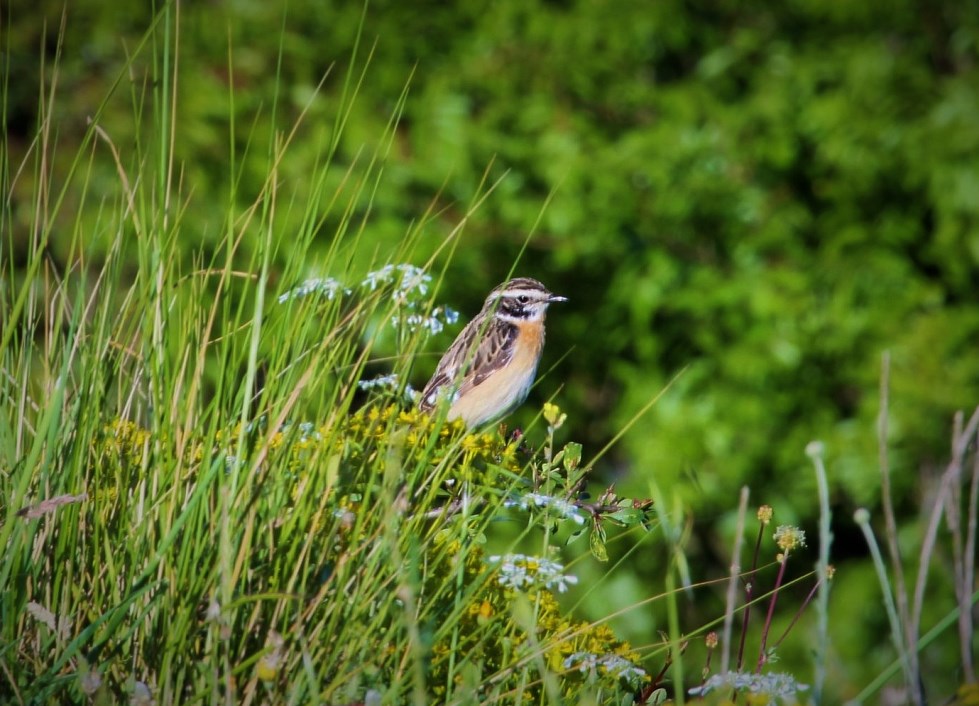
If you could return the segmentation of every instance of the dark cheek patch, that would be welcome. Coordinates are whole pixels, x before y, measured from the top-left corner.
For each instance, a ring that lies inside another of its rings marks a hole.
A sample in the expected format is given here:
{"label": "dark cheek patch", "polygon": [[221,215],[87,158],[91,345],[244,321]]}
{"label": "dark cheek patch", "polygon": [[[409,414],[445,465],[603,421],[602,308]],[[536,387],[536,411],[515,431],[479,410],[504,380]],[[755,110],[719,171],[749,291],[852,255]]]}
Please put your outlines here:
{"label": "dark cheek patch", "polygon": [[501,308],[505,314],[519,318],[525,317],[526,313],[521,305],[516,301],[505,299],[502,303]]}

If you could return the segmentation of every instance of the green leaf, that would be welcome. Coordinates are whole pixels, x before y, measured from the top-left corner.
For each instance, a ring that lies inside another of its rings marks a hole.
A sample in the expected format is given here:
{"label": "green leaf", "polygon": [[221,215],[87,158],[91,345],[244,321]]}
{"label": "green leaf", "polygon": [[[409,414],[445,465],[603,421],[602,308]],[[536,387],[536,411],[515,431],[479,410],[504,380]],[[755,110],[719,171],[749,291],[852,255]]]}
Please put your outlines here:
{"label": "green leaf", "polygon": [[662,688],[658,688],[651,693],[644,703],[648,706],[658,706],[665,703],[667,698],[667,694],[666,690]]}
{"label": "green leaf", "polygon": [[608,555],[605,543],[604,533],[599,531],[596,527],[596,530],[591,532],[589,536],[590,550],[593,556],[598,560],[602,562],[608,562]]}
{"label": "green leaf", "polygon": [[573,471],[579,466],[582,454],[582,444],[574,442],[569,442],[565,447],[562,453],[564,454],[563,461],[564,468],[569,472]]}
{"label": "green leaf", "polygon": [[643,511],[635,508],[624,508],[612,513],[603,516],[609,519],[624,525],[629,526],[637,524],[643,521],[644,517]]}

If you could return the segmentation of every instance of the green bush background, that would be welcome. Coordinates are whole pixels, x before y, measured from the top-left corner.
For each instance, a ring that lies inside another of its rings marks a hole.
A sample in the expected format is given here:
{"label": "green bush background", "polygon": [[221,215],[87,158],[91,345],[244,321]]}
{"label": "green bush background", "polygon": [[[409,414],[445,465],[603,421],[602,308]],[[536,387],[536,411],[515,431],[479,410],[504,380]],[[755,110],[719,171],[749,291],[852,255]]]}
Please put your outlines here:
{"label": "green bush background", "polygon": [[[571,301],[551,313],[542,382],[514,423],[525,422],[551,394],[571,416],[570,434],[595,453],[682,369],[679,379],[605,457],[598,471],[624,494],[648,494],[651,478],[690,504],[698,579],[725,572],[731,519],[740,485],[751,485],[754,503],[774,504],[777,518],[814,529],[815,483],[802,449],[812,438],[826,441],[839,561],[866,555],[849,517],[857,506],[879,507],[876,421],[881,354],[892,353],[890,439],[895,487],[909,554],[916,548],[918,502],[947,453],[951,415],[979,401],[979,4],[954,2],[778,3],[499,0],[495,2],[381,2],[370,3],[268,2],[191,3],[181,8],[176,150],[185,205],[180,216],[188,261],[219,243],[232,159],[242,171],[237,196],[247,203],[266,179],[268,134],[309,109],[277,176],[287,197],[301,203],[315,165],[336,150],[335,188],[348,199],[408,85],[408,96],[376,190],[347,216],[325,204],[318,228],[324,253],[338,231],[364,230],[348,257],[363,271],[388,258],[412,227],[422,228],[418,258],[434,255],[445,276],[439,296],[469,316],[510,270],[541,279]],[[154,17],[146,3],[69,2],[63,52],[58,59],[57,166],[64,174],[87,123]],[[10,3],[3,34],[10,70],[6,92],[6,135],[12,155],[25,151],[35,132],[43,63],[53,66],[61,2]],[[891,659],[879,621],[865,610],[879,601],[869,568],[855,561],[839,581],[835,623],[843,629],[842,656],[865,656],[867,669]],[[119,146],[134,143],[131,93],[155,89],[137,70],[129,70],[99,123]],[[27,252],[31,199],[15,191],[9,204],[14,263]],[[653,559],[611,585],[622,604],[647,596],[658,565]],[[452,257],[438,249],[468,208],[494,182],[496,186],[471,218]],[[108,239],[94,211],[73,213],[70,193],[59,217],[91,219],[92,257]],[[447,331],[416,366],[415,386],[421,386],[455,331]],[[350,98],[342,93],[346,72],[364,73],[348,120],[337,124]],[[97,163],[91,192],[118,179],[112,163]],[[49,258],[64,267],[68,245],[54,236]],[[658,623],[631,622],[648,640]],[[287,208],[279,223],[303,226]]]}

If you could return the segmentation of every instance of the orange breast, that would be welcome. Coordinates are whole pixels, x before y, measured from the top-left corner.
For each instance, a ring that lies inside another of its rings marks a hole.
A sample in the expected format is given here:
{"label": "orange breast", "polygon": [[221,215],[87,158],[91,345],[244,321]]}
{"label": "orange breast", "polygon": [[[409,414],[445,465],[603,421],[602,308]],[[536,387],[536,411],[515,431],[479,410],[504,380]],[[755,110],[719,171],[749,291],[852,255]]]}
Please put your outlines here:
{"label": "orange breast", "polygon": [[525,400],[534,379],[544,340],[543,324],[537,323],[520,323],[513,356],[508,365],[495,372],[480,384],[472,388],[453,403],[449,411],[449,419],[461,418],[470,427],[480,426],[505,414]]}

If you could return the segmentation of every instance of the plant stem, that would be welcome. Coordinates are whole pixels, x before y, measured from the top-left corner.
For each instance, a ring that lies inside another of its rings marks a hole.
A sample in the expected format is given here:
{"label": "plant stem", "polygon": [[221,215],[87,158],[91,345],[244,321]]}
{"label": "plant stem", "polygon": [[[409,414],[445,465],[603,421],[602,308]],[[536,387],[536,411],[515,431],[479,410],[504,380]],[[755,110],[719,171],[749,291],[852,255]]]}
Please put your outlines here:
{"label": "plant stem", "polygon": [[[817,634],[815,656],[815,669],[813,689],[813,703],[821,704],[826,673],[826,660],[829,643],[829,629],[828,606],[830,583],[828,579],[830,547],[832,542],[831,521],[832,515],[829,504],[829,492],[827,475],[823,459],[823,444],[819,442],[811,442],[805,450],[813,462],[816,475],[820,510],[819,521],[819,557],[816,565],[818,594],[816,606],[817,618]],[[796,619],[812,597],[811,592],[791,623],[794,624]]]}
{"label": "plant stem", "polygon": [[766,660],[765,654],[767,639],[774,613],[780,588],[785,574],[785,570],[790,552],[786,550],[782,558],[772,595],[770,600],[765,623],[763,628],[755,672],[760,673],[762,667]]}
{"label": "plant stem", "polygon": [[743,666],[743,662],[747,631],[750,617],[752,596],[753,592],[753,583],[755,575],[765,523],[761,522],[759,526],[759,531],[756,540],[755,550],[753,556],[751,570],[749,574],[751,578],[746,582],[745,589],[746,603],[743,615],[742,628],[736,665],[736,671],[741,671]]}
{"label": "plant stem", "polygon": [[817,592],[826,581],[825,577],[820,577],[796,612],[789,624],[778,639],[774,643],[773,647],[777,649],[798,621],[805,609],[813,599]]}
{"label": "plant stem", "polygon": [[891,629],[892,640],[905,673],[904,678],[910,689],[911,675],[910,665],[902,636],[901,627],[888,579],[887,572],[878,544],[869,523],[869,514],[865,509],[861,509],[856,512],[854,517],[865,537],[879,581],[883,598]]}
{"label": "plant stem", "polygon": [[[881,501],[885,522],[887,543],[894,575],[897,610],[903,629],[903,646],[898,649],[907,665],[906,671],[907,687],[913,692],[917,692],[914,686],[918,674],[917,657],[910,648],[915,638],[915,632],[909,609],[908,594],[904,577],[902,561],[898,542],[897,527],[893,506],[891,493],[889,460],[887,443],[888,423],[890,354],[885,351],[882,355],[880,385],[880,408],[878,418],[878,451],[881,479]],[[915,704],[920,702],[915,698]]]}
{"label": "plant stem", "polygon": [[[723,646],[721,661],[721,673],[726,673],[729,667],[730,659],[730,641],[733,627],[734,613],[734,606],[736,598],[737,581],[740,574],[740,560],[742,548],[746,514],[750,491],[747,486],[743,486],[740,493],[735,538],[735,546],[732,554],[731,573],[728,585],[725,614],[721,642]],[[742,633],[741,647],[743,652],[744,641]]]}

